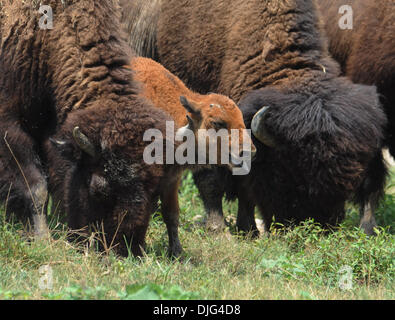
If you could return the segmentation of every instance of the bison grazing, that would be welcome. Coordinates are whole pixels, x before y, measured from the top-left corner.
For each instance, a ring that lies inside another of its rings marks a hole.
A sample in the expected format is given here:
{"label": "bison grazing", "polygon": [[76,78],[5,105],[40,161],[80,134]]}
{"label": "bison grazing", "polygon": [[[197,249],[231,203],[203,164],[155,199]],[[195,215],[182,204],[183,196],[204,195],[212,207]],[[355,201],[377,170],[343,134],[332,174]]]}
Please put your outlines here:
{"label": "bison grazing", "polygon": [[[142,37],[156,40],[156,48],[147,50],[146,56],[155,51],[160,62],[183,80],[194,90],[200,92],[218,92],[233,98],[242,110],[247,127],[251,126],[256,139],[257,156],[250,174],[245,177],[225,177],[228,173],[220,171],[207,171],[196,174],[195,178],[209,214],[222,214],[221,200],[226,188],[229,195],[239,197],[239,207],[237,225],[240,230],[257,232],[254,217],[254,207],[258,205],[268,229],[274,215],[277,222],[299,221],[311,217],[324,224],[334,225],[343,218],[345,201],[352,200],[360,204],[362,217],[361,225],[368,234],[372,233],[375,225],[374,209],[384,186],[386,171],[381,152],[386,118],[380,106],[375,87],[354,84],[346,78],[339,77],[340,67],[327,53],[327,44],[321,34],[317,10],[312,0],[232,0],[196,1],[170,0],[154,2],[160,7],[156,27],[152,27],[151,14],[143,17],[145,10],[136,11],[136,16],[129,13],[124,17],[145,22],[151,28],[127,30],[140,32]],[[133,1],[133,6],[153,5],[151,1]],[[127,11],[132,2],[122,1],[123,11]],[[130,21],[129,26],[136,25]]]}
{"label": "bison grazing", "polygon": [[[354,0],[350,1],[338,0],[321,0],[316,2],[320,9],[329,42],[329,50],[333,57],[341,64],[343,72],[354,82],[370,85],[376,85],[384,108],[388,118],[387,143],[391,154],[395,156],[395,31],[395,2],[386,0]],[[352,29],[343,29],[339,27],[338,21],[343,16],[339,14],[339,8],[345,4],[352,8]]]}
{"label": "bison grazing", "polygon": [[[150,217],[159,196],[163,193],[177,168],[160,165],[148,165],[143,160],[143,152],[148,143],[143,140],[144,131],[155,128],[165,133],[165,122],[171,118],[146,100],[141,98],[131,70],[124,67],[132,58],[131,52],[120,30],[119,8],[116,0],[105,0],[41,1],[51,7],[53,15],[53,29],[39,28],[41,15],[36,1],[26,1],[1,1],[0,93],[0,174],[1,198],[7,205],[7,210],[27,219],[35,221],[37,232],[41,232],[38,227],[45,219],[46,203],[49,190],[56,200],[60,200],[67,214],[69,226],[74,229],[79,229],[91,224],[104,222],[99,231],[104,231],[108,245],[114,245],[119,253],[124,255],[128,254],[128,245],[135,256],[140,254]],[[178,252],[177,219],[170,216],[164,216],[169,231],[170,251]]]}

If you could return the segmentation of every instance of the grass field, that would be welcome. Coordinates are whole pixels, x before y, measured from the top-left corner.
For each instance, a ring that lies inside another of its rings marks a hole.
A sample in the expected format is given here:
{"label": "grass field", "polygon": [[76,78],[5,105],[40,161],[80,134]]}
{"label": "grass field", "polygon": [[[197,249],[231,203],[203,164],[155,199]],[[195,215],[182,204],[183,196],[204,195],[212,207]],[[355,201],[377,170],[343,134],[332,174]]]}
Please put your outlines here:
{"label": "grass field", "polygon": [[[167,235],[165,226],[159,213],[153,216],[147,236],[147,252],[144,258],[118,258],[112,252],[100,253],[79,243],[66,242],[67,232],[66,226],[59,222],[59,217],[51,217],[52,240],[31,241],[19,224],[5,223],[4,212],[0,216],[0,299],[230,299],[395,299],[395,197],[392,193],[395,182],[395,171],[393,171],[388,184],[387,194],[377,213],[377,219],[380,226],[377,237],[367,237],[357,228],[359,219],[357,211],[350,205],[347,210],[347,218],[337,231],[325,233],[311,221],[292,230],[274,230],[270,236],[254,240],[248,240],[234,234],[234,223],[237,204],[224,203],[226,219],[231,223],[230,229],[218,235],[205,231],[201,221],[204,211],[190,174],[186,174],[181,191],[181,217],[180,236],[185,252],[179,261],[170,260],[167,256]],[[352,271],[347,275],[340,271],[346,265]],[[347,276],[350,281],[344,283]],[[347,287],[340,288],[342,283]]]}

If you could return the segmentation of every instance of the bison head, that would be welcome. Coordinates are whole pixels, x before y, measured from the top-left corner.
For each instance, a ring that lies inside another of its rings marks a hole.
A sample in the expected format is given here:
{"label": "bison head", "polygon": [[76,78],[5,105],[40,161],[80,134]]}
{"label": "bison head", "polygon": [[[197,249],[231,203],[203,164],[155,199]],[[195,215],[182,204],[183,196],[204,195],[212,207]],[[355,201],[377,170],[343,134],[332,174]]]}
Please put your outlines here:
{"label": "bison head", "polygon": [[[222,154],[224,150],[229,156],[229,164],[231,168],[240,165],[239,158],[246,158],[253,159],[256,152],[255,146],[247,133],[242,114],[240,110],[232,100],[227,97],[217,94],[209,94],[205,96],[200,96],[199,102],[191,100],[181,95],[180,99],[181,103],[188,113],[187,114],[188,123],[187,128],[195,132],[196,143],[202,142],[202,139],[206,139],[205,143],[206,149],[199,149],[199,152],[205,152],[209,155],[209,145],[215,142],[217,147],[216,153],[217,157],[217,164],[223,163]],[[212,132],[212,138],[210,141],[210,132]],[[227,150],[223,149],[225,143]],[[202,134],[205,131],[206,135]]]}
{"label": "bison head", "polygon": [[369,172],[369,167],[376,157],[381,154],[385,124],[385,116],[380,106],[375,88],[352,83],[344,78],[335,78],[320,82],[312,82],[309,87],[298,84],[268,87],[250,92],[239,102],[247,127],[251,126],[258,152],[256,164],[252,169],[253,174],[260,177],[260,185],[257,198],[265,200],[276,214],[291,219],[301,217],[315,217],[319,222],[335,221],[344,208],[344,201],[351,198],[358,190]]}
{"label": "bison head", "polygon": [[102,234],[103,245],[114,246],[117,251],[126,256],[129,247],[135,255],[141,255],[141,248],[144,244],[144,238],[150,217],[155,208],[157,201],[157,189],[163,174],[163,166],[146,164],[143,160],[143,153],[147,143],[143,141],[144,130],[155,128],[164,131],[164,121],[169,120],[161,111],[151,110],[149,115],[142,116],[136,112],[136,108],[107,108],[99,106],[92,110],[83,110],[72,113],[54,136],[46,142],[45,149],[48,162],[50,175],[49,179],[50,191],[55,201],[59,203],[66,213],[69,227],[74,230],[89,227],[93,227]]}

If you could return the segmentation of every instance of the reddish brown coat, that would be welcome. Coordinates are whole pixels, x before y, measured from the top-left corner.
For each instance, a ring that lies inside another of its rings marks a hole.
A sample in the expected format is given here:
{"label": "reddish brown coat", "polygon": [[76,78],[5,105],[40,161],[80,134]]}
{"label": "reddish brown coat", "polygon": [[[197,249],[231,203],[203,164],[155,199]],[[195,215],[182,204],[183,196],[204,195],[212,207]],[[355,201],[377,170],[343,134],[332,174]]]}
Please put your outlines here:
{"label": "reddish brown coat", "polygon": [[[180,102],[180,96],[186,97],[200,112],[200,125],[199,129],[216,129],[215,125],[219,122],[225,124],[228,130],[234,129],[239,130],[239,143],[241,148],[243,143],[243,137],[242,130],[246,129],[241,111],[231,99],[223,95],[212,93],[204,95],[194,92],[186,87],[184,83],[176,76],[161,65],[151,59],[141,57],[137,57],[132,59],[130,66],[134,71],[135,79],[142,83],[142,95],[152,101],[155,106],[167,112],[174,120],[178,127],[186,126],[188,122],[186,116],[195,117],[195,115],[187,112]],[[252,152],[255,148],[252,144]]]}

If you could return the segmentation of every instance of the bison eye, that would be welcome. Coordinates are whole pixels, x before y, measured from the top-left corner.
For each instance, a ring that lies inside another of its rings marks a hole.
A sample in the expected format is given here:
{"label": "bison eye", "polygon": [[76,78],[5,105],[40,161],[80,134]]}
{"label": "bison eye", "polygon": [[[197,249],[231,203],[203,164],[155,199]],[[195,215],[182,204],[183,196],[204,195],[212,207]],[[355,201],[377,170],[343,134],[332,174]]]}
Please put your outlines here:
{"label": "bison eye", "polygon": [[227,129],[227,123],[225,121],[219,120],[218,121],[214,121],[213,120],[212,125],[215,130],[226,129]]}

